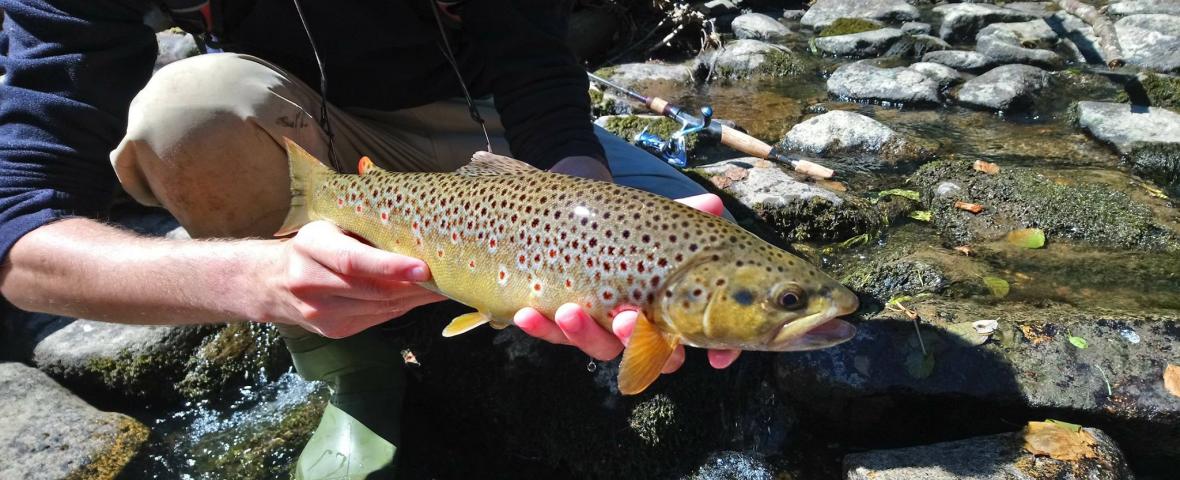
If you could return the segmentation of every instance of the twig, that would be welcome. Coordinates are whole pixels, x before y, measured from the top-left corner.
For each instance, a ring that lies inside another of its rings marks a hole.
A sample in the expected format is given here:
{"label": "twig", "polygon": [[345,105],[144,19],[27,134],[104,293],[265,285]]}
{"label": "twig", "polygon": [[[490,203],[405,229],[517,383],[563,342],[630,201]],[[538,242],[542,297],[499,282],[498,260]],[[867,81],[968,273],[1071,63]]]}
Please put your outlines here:
{"label": "twig", "polygon": [[1114,26],[1110,19],[1093,6],[1083,3],[1078,0],[1057,0],[1057,4],[1066,12],[1078,17],[1092,27],[1099,40],[1099,46],[1110,68],[1118,68],[1126,64],[1123,56]]}
{"label": "twig", "polygon": [[662,40],[646,51],[645,55],[649,55],[656,50],[664,46],[668,43],[679,33],[685,28],[685,24],[679,24],[675,29],[662,39]]}

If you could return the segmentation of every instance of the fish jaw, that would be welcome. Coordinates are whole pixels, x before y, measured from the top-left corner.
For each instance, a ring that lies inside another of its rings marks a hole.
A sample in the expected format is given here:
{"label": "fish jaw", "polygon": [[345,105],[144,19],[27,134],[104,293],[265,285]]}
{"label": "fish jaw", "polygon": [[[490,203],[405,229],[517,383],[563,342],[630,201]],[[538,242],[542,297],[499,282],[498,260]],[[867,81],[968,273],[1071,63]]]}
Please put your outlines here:
{"label": "fish jaw", "polygon": [[850,323],[837,317],[855,312],[859,306],[856,296],[845,289],[838,298],[822,311],[797,319],[785,322],[775,333],[766,346],[767,351],[802,351],[815,350],[834,346],[849,340],[856,334],[857,328]]}

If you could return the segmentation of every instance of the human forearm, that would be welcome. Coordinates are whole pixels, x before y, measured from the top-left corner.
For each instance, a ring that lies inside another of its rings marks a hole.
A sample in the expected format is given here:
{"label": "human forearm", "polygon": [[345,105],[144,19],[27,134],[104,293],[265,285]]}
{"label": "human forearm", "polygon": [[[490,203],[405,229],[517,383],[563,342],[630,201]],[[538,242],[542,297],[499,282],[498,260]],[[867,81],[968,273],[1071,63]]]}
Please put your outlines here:
{"label": "human forearm", "polygon": [[157,324],[204,323],[240,319],[263,320],[268,307],[257,300],[265,297],[258,294],[262,286],[256,276],[266,263],[276,261],[275,240],[185,241],[145,237],[88,219],[72,218],[49,224],[30,232],[15,244],[0,272],[0,293],[20,309],[123,323]]}

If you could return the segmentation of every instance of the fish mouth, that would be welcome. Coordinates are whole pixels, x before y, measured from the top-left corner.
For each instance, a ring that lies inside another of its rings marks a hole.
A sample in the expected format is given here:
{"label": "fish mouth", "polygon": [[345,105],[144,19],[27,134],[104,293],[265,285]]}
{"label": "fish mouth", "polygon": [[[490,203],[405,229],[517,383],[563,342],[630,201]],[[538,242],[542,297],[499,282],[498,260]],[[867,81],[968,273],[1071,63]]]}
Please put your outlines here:
{"label": "fish mouth", "polygon": [[850,339],[856,334],[857,328],[847,321],[835,317],[841,314],[848,314],[847,309],[833,306],[823,311],[784,323],[767,345],[769,351],[805,351],[825,348],[837,345]]}

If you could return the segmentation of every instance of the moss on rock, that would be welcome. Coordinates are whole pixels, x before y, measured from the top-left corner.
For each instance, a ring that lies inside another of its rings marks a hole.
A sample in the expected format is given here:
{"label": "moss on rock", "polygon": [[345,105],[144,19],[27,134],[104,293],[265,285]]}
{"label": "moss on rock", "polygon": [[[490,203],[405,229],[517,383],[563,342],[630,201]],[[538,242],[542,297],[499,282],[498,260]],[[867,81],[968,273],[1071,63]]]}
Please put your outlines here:
{"label": "moss on rock", "polygon": [[811,60],[807,57],[790,51],[771,51],[766,54],[764,63],[758,69],[759,73],[775,77],[795,77],[815,74],[815,62]]}
{"label": "moss on rock", "polygon": [[882,25],[880,23],[865,19],[857,18],[838,18],[831,23],[828,27],[824,28],[818,36],[823,37],[835,36],[853,34],[881,29]]}
{"label": "moss on rock", "polygon": [[201,466],[203,471],[216,472],[220,478],[259,479],[293,478],[294,461],[317,427],[328,400],[327,388],[322,388],[305,401],[274,417],[273,423],[256,424],[247,429],[235,429],[209,438],[213,445],[205,447],[213,451],[225,448],[224,454],[207,456],[209,464]]}
{"label": "moss on rock", "polygon": [[290,359],[274,326],[247,322],[232,323],[205,339],[194,355],[188,359],[185,377],[177,383],[177,390],[187,399],[205,398],[218,394],[228,386],[250,383],[262,377],[282,372],[290,366]]}
{"label": "moss on rock", "polygon": [[1151,144],[1134,144],[1129,150],[1127,157],[1131,163],[1136,174],[1152,180],[1169,190],[1172,195],[1180,195],[1180,143],[1165,144],[1161,143],[1153,143]]}
{"label": "moss on rock", "polygon": [[[1151,106],[1163,107],[1180,112],[1180,77],[1160,75],[1153,72],[1147,72],[1138,77],[1138,86],[1142,88],[1142,93],[1146,95],[1147,103]],[[1132,102],[1132,97],[1124,91],[1118,94],[1116,101],[1121,102]]]}
{"label": "moss on rock", "polygon": [[[997,175],[989,175],[974,171],[970,160],[941,160],[924,165],[910,177],[910,182],[923,191],[923,201],[933,213],[933,223],[946,243],[951,246],[996,239],[1017,228],[1032,227],[1042,228],[1050,239],[1069,239],[1098,247],[1172,251],[1180,249],[1177,232],[1156,219],[1150,208],[1133,200],[1128,194],[1103,184],[1081,181],[1073,182],[1055,181],[1030,168],[1006,167]],[[953,207],[956,200],[984,205],[984,212],[972,214]],[[941,197],[935,193],[936,186],[945,181],[955,182],[961,189]]]}

